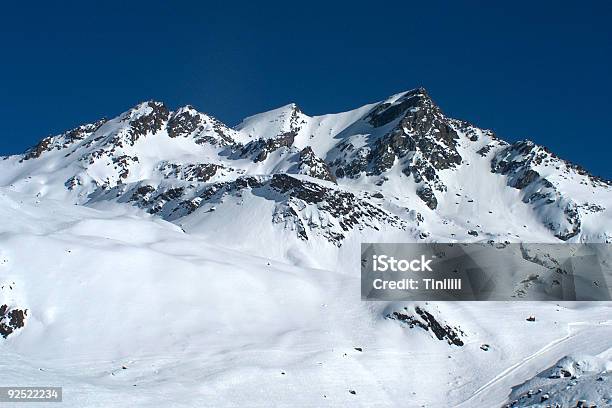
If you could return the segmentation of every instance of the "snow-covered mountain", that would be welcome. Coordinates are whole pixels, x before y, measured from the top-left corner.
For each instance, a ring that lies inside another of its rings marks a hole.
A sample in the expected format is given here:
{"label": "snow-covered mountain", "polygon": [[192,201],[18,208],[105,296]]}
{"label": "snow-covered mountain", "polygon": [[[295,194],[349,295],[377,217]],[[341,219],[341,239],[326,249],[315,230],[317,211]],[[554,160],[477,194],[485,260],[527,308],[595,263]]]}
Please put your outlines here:
{"label": "snow-covered mountain", "polygon": [[[74,394],[65,398],[75,406],[94,406],[84,389],[101,396],[101,406],[121,404],[112,394],[129,395],[126,386],[139,385],[145,389],[132,405],[148,405],[160,398],[179,406],[197,405],[179,391],[193,392],[216,406],[241,404],[265,406],[291,404],[303,397],[304,406],[472,406],[505,403],[512,388],[550,366],[578,345],[595,355],[610,349],[610,305],[594,303],[558,306],[544,303],[470,304],[437,303],[417,304],[360,302],[359,287],[359,243],[364,242],[612,242],[612,185],[529,141],[507,143],[488,130],[446,116],[421,87],[344,113],[308,117],[295,103],[247,118],[233,128],[188,105],[172,111],[161,102],[146,101],[110,120],[103,119],[45,139],[22,155],[0,157],[0,304],[0,346],[20,364],[8,364],[1,378],[44,382],[59,378]],[[586,331],[594,341],[579,343]],[[539,316],[536,323],[524,320],[533,313]]]}
{"label": "snow-covered mountain", "polygon": [[23,155],[7,157],[2,161],[0,183],[18,191],[90,206],[103,202],[128,203],[182,226],[187,232],[216,230],[215,237],[233,239],[245,224],[226,222],[240,212],[258,220],[257,231],[271,238],[287,234],[287,239],[328,243],[341,247],[346,239],[378,231],[411,240],[472,240],[612,242],[611,210],[612,190],[609,182],[595,177],[527,140],[509,144],[497,138],[492,132],[445,116],[423,89],[415,89],[348,112],[309,117],[294,104],[247,118],[233,129],[188,105],[172,112],[161,102],[145,102],[110,120],[101,120],[43,140]]}

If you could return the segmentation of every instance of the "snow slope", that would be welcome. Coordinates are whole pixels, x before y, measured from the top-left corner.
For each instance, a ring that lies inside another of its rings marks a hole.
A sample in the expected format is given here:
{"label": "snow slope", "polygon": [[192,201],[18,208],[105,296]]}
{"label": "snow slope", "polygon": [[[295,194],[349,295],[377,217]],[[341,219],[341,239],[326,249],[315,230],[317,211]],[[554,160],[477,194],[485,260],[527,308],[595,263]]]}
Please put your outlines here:
{"label": "snow slope", "polygon": [[[361,302],[358,255],[360,242],[469,241],[521,242],[611,242],[612,233],[612,191],[609,184],[528,141],[508,145],[491,132],[445,116],[422,88],[347,112],[309,117],[294,104],[250,117],[233,129],[189,106],[172,111],[159,102],[145,102],[110,120],[101,120],[44,140],[24,154],[0,159],[0,322],[12,330],[0,343],[4,356],[0,378],[1,385],[63,385],[65,406],[320,406],[497,407],[519,398],[542,377],[537,374],[576,351],[605,357],[612,349],[612,307],[606,303],[557,304],[540,302],[442,303]],[[563,402],[575,397],[556,385],[537,385]],[[24,324],[11,324],[9,313],[24,314]],[[598,386],[586,375],[584,389]],[[606,394],[591,394],[594,401],[605,401]]]}

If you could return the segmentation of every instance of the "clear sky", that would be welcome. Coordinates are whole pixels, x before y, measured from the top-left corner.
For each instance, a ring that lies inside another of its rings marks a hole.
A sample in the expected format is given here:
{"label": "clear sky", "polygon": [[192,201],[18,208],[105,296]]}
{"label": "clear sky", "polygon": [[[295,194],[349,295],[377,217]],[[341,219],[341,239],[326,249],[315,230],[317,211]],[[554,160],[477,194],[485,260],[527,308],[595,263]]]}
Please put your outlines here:
{"label": "clear sky", "polygon": [[100,2],[4,2],[0,14],[0,154],[19,153],[43,137],[103,117],[111,117],[146,99],[162,100],[172,109],[189,103],[231,125],[252,114],[294,102],[310,115],[347,110],[422,85],[447,114],[492,129],[508,141],[528,138],[545,145],[560,156],[582,165],[595,174],[612,179],[609,118],[612,111],[612,1],[521,1],[505,2],[415,1],[284,1],[280,2],[238,1],[108,1]]}

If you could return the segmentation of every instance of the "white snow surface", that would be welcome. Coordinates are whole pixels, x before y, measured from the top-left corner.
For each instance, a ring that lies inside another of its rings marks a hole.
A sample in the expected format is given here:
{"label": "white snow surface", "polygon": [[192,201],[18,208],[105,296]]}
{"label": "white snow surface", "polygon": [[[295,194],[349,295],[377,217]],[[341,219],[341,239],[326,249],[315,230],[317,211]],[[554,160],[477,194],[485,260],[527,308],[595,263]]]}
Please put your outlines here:
{"label": "white snow surface", "polygon": [[[439,205],[432,210],[415,193],[422,184],[401,170],[402,157],[382,173],[337,178],[337,183],[292,173],[301,150],[307,147],[328,164],[346,156],[341,143],[367,148],[401,124],[401,117],[375,128],[366,117],[380,106],[400,106],[408,92],[348,112],[310,117],[293,104],[248,118],[232,129],[188,106],[160,116],[161,120],[134,138],[136,124],[161,106],[146,102],[111,120],[88,127],[78,136],[55,135],[35,158],[18,155],[0,159],[0,304],[28,311],[26,325],[1,340],[0,385],[63,386],[64,407],[246,406],[329,407],[500,407],[516,401],[517,407],[537,407],[542,394],[566,404],[578,399],[610,406],[610,357],[612,353],[612,304],[604,302],[430,302],[408,303],[366,302],[360,301],[359,246],[361,242],[469,241],[562,242],[553,233],[564,227],[563,208],[577,208],[581,230],[567,242],[610,242],[612,235],[612,192],[609,186],[552,156],[529,165],[553,185],[556,202],[548,206],[526,202],[525,195],[551,188],[533,184],[522,190],[509,186],[513,175],[492,172],[492,161],[509,146],[486,131],[473,127],[461,131],[459,121],[448,120],[457,130],[461,165],[436,171],[446,190],[434,192]],[[353,198],[342,205],[349,209],[368,203],[381,211],[381,218],[361,219],[354,228],[345,230],[335,209],[292,196],[287,198],[268,185],[274,175],[289,173],[294,180],[322,187],[331,194],[350,193]],[[396,311],[413,311],[424,308],[444,325],[461,329],[463,347],[438,340],[431,332],[386,317]],[[260,162],[241,152],[252,143],[268,143],[291,133],[292,143],[272,149]],[[544,374],[558,366],[587,367],[569,388],[566,379],[550,379]],[[147,197],[181,188],[183,196],[136,203],[132,197],[140,187],[151,186]],[[172,137],[169,131],[172,120],[182,114],[197,118],[199,126]],[[208,180],[188,180],[192,164],[220,166]],[[249,176],[265,184],[232,190],[228,185]],[[182,213],[169,205],[195,203],[195,211]],[[214,185],[220,192],[212,200],[202,192]],[[508,160],[526,160],[518,150],[507,153]],[[539,394],[533,399],[520,398],[531,390]],[[308,239],[299,238],[300,225],[304,226]],[[403,228],[388,222],[398,218]],[[343,234],[338,242],[328,237]],[[477,153],[490,144],[488,153]],[[182,169],[173,174],[172,164]]]}

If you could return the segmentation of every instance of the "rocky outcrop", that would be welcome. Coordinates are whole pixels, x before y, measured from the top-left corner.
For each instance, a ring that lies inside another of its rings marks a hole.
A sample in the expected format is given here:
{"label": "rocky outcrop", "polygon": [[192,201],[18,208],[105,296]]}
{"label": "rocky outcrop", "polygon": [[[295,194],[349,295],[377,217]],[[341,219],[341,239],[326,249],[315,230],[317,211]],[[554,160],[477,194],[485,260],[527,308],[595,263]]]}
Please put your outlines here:
{"label": "rocky outcrop", "polygon": [[420,306],[414,308],[415,314],[410,314],[408,308],[404,307],[402,311],[394,311],[386,315],[387,319],[395,320],[410,328],[418,327],[433,334],[438,340],[445,341],[450,345],[463,346],[465,342],[460,338],[466,334],[457,326],[453,327],[447,324],[442,323],[432,314]]}
{"label": "rocky outcrop", "polygon": [[284,196],[285,200],[278,204],[275,219],[276,223],[285,222],[288,218],[296,224],[299,237],[306,240],[309,238],[308,232],[322,236],[335,245],[340,246],[347,233],[355,228],[360,229],[366,228],[379,229],[380,225],[385,224],[400,229],[407,229],[408,225],[404,220],[360,198],[349,192],[325,187],[319,184],[303,181],[287,175],[278,174],[273,176],[269,183],[270,187]]}
{"label": "rocky outcrop", "polygon": [[322,159],[315,155],[311,147],[306,147],[299,152],[299,161],[297,173],[320,179],[337,183],[336,177],[332,173],[328,165]]}
{"label": "rocky outcrop", "polygon": [[129,122],[129,127],[126,132],[127,138],[116,137],[115,142],[121,146],[124,141],[132,145],[141,137],[158,132],[165,125],[169,118],[170,113],[168,109],[162,102],[150,101],[141,104],[129,111],[127,115],[121,120]]}
{"label": "rocky outcrop", "polygon": [[251,157],[254,162],[261,162],[267,159],[269,154],[281,148],[288,148],[292,146],[296,135],[295,131],[289,131],[273,138],[265,139],[257,139],[246,144],[240,151],[240,156],[244,157],[245,156]]}
{"label": "rocky outcrop", "polygon": [[171,138],[182,137],[193,137],[198,144],[203,144],[207,143],[218,146],[231,146],[235,144],[232,134],[232,130],[216,119],[208,115],[198,112],[192,106],[188,105],[179,109],[171,115],[167,125],[167,130],[168,134]]}
{"label": "rocky outcrop", "polygon": [[446,187],[440,179],[438,172],[456,167],[463,160],[457,149],[459,136],[451,123],[434,103],[424,89],[420,88],[405,94],[392,103],[385,103],[376,107],[365,119],[375,128],[394,124],[382,137],[368,142],[365,146],[357,148],[349,141],[340,144],[336,154],[337,158],[331,163],[337,177],[357,177],[362,174],[371,175],[381,175],[395,166],[399,166],[404,174],[413,178],[422,194],[418,194],[431,209],[436,208],[437,202],[431,190],[445,191]]}
{"label": "rocky outcrop", "polygon": [[[574,237],[581,232],[581,218],[578,205],[571,199],[563,195],[553,183],[541,176],[539,169],[549,166],[554,166],[568,173],[576,170],[573,166],[559,159],[543,148],[530,141],[520,141],[508,146],[497,153],[491,161],[492,172],[506,175],[508,185],[522,191],[522,201],[533,206],[534,210],[541,215],[544,223],[554,234],[558,238],[565,241]],[[589,176],[588,180],[594,184],[601,185],[602,181]]]}
{"label": "rocky outcrop", "polygon": [[106,121],[106,119],[102,119],[91,124],[84,124],[57,136],[44,138],[38,144],[27,151],[24,155],[22,160],[29,160],[40,157],[43,153],[48,151],[65,149],[82,140],[88,137],[98,130]]}
{"label": "rocky outcrop", "polygon": [[0,336],[6,338],[17,330],[22,328],[25,324],[28,314],[28,310],[24,309],[12,308],[5,304],[0,305]]}
{"label": "rocky outcrop", "polygon": [[180,109],[172,114],[168,122],[167,129],[168,135],[172,138],[181,137],[185,137],[193,135],[203,131],[204,127],[201,115],[189,105]]}
{"label": "rocky outcrop", "polygon": [[563,357],[553,366],[543,370],[531,378],[513,387],[504,408],[550,407],[564,407],[579,408],[610,407],[611,398],[609,384],[612,379],[612,372],[607,368],[612,362],[608,359],[597,356],[592,356],[582,353]]}
{"label": "rocky outcrop", "polygon": [[305,123],[306,117],[298,107],[294,104],[290,104],[286,106],[278,109],[278,116],[271,120],[275,125],[256,135],[255,139],[236,149],[233,158],[242,158],[247,157],[256,162],[264,162],[273,151],[283,148],[297,153],[297,149],[291,149],[295,139]]}
{"label": "rocky outcrop", "polygon": [[396,110],[394,106],[401,106],[405,112],[398,126],[381,140],[377,141],[372,153],[373,168],[375,172],[381,172],[389,169],[393,164],[391,158],[402,158],[411,153],[421,153],[420,162],[408,161],[406,169],[416,177],[433,181],[435,171],[451,168],[461,163],[461,157],[456,149],[458,137],[457,132],[453,129],[440,110],[429,97],[424,89],[419,89],[404,96],[392,106],[370,119],[370,123],[377,117],[384,116],[388,110]]}
{"label": "rocky outcrop", "polygon": [[433,210],[437,208],[438,202],[434,193],[430,186],[427,183],[417,188],[416,194],[429,208]]}
{"label": "rocky outcrop", "polygon": [[[274,201],[274,210],[271,221],[295,232],[299,239],[308,240],[314,236],[318,236],[337,246],[341,246],[344,239],[351,231],[369,228],[377,230],[384,226],[388,226],[402,230],[408,230],[411,224],[395,215],[350,192],[297,178],[287,174],[276,174],[272,176],[255,177],[247,176],[239,177],[233,181],[208,184],[203,188],[196,185],[186,185],[180,188],[167,185],[135,185],[124,191],[118,187],[107,192],[111,196],[119,195],[125,197],[128,202],[171,221],[187,215],[199,209],[206,208],[210,211],[216,206],[230,199],[242,199],[248,194],[257,199]],[[423,219],[420,215],[414,222],[416,226]]]}
{"label": "rocky outcrop", "polygon": [[219,164],[208,163],[194,164],[182,164],[163,162],[158,167],[159,171],[166,177],[173,177],[179,180],[194,182],[207,182],[220,170],[226,168]]}

